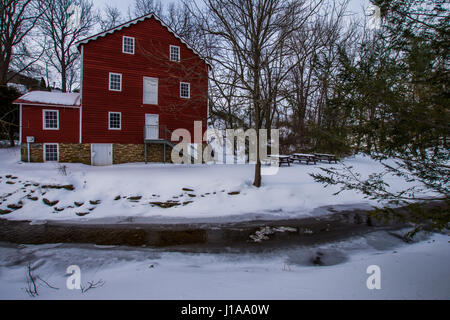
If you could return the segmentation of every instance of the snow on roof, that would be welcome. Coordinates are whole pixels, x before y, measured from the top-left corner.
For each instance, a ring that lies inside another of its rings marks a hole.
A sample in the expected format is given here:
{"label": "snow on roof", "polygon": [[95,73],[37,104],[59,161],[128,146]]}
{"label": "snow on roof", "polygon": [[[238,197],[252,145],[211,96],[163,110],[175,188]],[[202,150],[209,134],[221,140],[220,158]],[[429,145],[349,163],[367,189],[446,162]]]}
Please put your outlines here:
{"label": "snow on roof", "polygon": [[80,106],[80,93],[63,93],[57,92],[37,91],[33,91],[24,95],[17,99],[14,103],[19,104],[31,103],[52,105],[73,106]]}
{"label": "snow on roof", "polygon": [[18,93],[25,94],[27,92],[27,88],[26,86],[22,84],[12,83],[7,83],[7,86],[10,87],[14,88],[18,91],[20,92]]}
{"label": "snow on roof", "polygon": [[79,41],[76,43],[77,47],[83,44],[86,44],[91,41],[94,41],[101,37],[105,37],[107,35],[131,26],[147,19],[153,18],[159,22],[164,27],[184,44],[209,66],[211,67],[210,63],[196,50],[189,45],[184,39],[177,34],[167,25],[156,15],[153,13],[152,13],[142,16],[113,28],[97,34]]}

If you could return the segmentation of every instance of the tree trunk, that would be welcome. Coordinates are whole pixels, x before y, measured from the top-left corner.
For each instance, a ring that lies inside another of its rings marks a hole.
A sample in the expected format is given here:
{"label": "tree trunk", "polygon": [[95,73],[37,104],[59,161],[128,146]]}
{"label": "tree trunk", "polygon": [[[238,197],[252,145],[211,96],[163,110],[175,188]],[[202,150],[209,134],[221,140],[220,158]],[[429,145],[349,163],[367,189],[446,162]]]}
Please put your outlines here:
{"label": "tree trunk", "polygon": [[63,93],[67,92],[67,74],[66,76],[67,71],[65,67],[64,66],[61,70],[61,89]]}
{"label": "tree trunk", "polygon": [[15,146],[14,135],[15,131],[13,126],[11,124],[10,127],[8,131],[9,140],[10,144],[10,147],[14,147]]}

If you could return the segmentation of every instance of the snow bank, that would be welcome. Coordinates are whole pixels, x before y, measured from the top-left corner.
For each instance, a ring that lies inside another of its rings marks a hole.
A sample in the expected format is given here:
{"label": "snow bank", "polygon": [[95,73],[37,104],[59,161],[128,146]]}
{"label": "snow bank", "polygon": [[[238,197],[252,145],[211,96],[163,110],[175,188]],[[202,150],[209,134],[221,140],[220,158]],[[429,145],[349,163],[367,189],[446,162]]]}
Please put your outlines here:
{"label": "snow bank", "polygon": [[[222,299],[227,300],[250,299],[450,299],[450,255],[448,235],[435,234],[428,240],[408,245],[386,233],[381,233],[373,237],[369,236],[307,249],[300,247],[281,250],[276,252],[253,254],[246,253],[238,254],[201,254],[164,252],[147,248],[108,247],[72,245],[5,246],[0,248],[0,299],[31,299],[25,292],[27,264],[32,264],[34,277],[38,277],[59,290],[51,289],[41,281],[37,281],[38,296],[32,299]],[[79,290],[68,290],[66,286],[66,268],[74,263],[81,268],[81,285],[102,280],[102,286],[83,293]],[[324,266],[304,265],[301,260],[309,257],[308,249],[312,252],[323,252],[325,257],[341,254],[346,258],[337,264]],[[379,266],[381,289],[369,290],[366,285],[368,277],[367,268],[373,265]],[[381,250],[369,244],[374,241],[388,241],[390,245]]]}
{"label": "snow bank", "polygon": [[[4,199],[0,204],[0,209],[6,210],[8,205],[18,204],[23,207],[1,217],[16,220],[73,220],[84,221],[92,219],[109,218],[114,222],[126,218],[138,218],[155,219],[165,218],[198,219],[226,217],[227,220],[235,221],[247,215],[252,219],[265,215],[275,219],[304,217],[313,215],[317,207],[334,205],[367,207],[378,203],[364,199],[363,195],[355,191],[347,191],[335,196],[336,187],[325,188],[323,184],[316,183],[309,174],[315,172],[319,172],[321,167],[332,167],[336,164],[320,163],[316,165],[291,165],[291,167],[281,167],[277,175],[263,177],[263,185],[260,189],[252,186],[254,167],[250,165],[197,165],[145,164],[141,163],[117,165],[106,167],[96,167],[79,164],[29,163],[18,162],[20,149],[0,149],[0,193]],[[345,160],[346,165],[351,165],[365,176],[381,170],[383,166],[367,157],[359,156]],[[398,177],[388,177],[388,182],[393,189],[402,189],[411,185]],[[74,190],[44,188],[44,185],[73,185]],[[49,206],[43,203],[44,198],[50,201],[59,201],[55,206]],[[165,207],[157,204],[164,204],[169,201],[175,202],[179,205]],[[66,166],[66,175],[62,174],[61,166]]]}

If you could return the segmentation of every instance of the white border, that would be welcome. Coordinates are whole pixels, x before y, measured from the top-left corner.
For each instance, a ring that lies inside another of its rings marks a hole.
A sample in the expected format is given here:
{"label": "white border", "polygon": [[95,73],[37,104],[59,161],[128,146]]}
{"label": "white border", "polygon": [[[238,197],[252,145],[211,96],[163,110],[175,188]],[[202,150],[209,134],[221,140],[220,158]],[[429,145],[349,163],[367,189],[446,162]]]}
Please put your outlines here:
{"label": "white border", "polygon": [[[190,96],[191,90],[190,83],[186,82],[180,82],[180,98],[185,99],[190,99],[191,95]],[[189,86],[188,97],[186,97],[182,96],[181,91],[182,93],[181,88],[182,84],[187,84]]]}
{"label": "white border", "polygon": [[[124,36],[122,38],[122,53],[127,54],[134,55],[135,53],[135,39],[134,37]],[[126,52],[125,49],[125,41],[126,37],[128,39],[133,39],[133,50],[132,54],[131,52]]]}
{"label": "white border", "polygon": [[[112,111],[114,112],[108,112],[108,130],[120,130],[122,129],[121,125],[122,121],[122,113],[120,112],[116,112]],[[120,128],[111,128],[110,125],[110,115],[113,114],[119,114],[120,116]]]}
{"label": "white border", "polygon": [[[43,161],[46,162],[52,163],[59,162],[59,143],[44,143],[43,146]],[[48,145],[56,145],[57,147],[57,160],[55,161],[47,161],[46,158],[46,146]]]}
{"label": "white border", "polygon": [[[109,91],[121,92],[122,90],[122,74],[120,73],[116,73],[110,72],[109,75],[109,83],[108,88],[109,86]],[[111,89],[111,75],[119,75],[120,77],[120,90],[115,89]]]}
{"label": "white border", "polygon": [[80,85],[80,100],[79,119],[79,142],[81,145],[82,141],[82,109],[83,85],[83,78],[84,58],[84,47],[82,47],[81,50],[81,65],[80,76],[81,80]]}
{"label": "white border", "polygon": [[19,113],[19,119],[20,117],[19,124],[20,128],[19,133],[20,145],[22,145],[23,133],[23,109],[22,104],[20,104]]}
{"label": "white border", "polygon": [[[43,109],[42,115],[43,125],[42,124],[43,130],[59,130],[60,126],[59,123],[60,122],[59,115],[59,110],[47,109]],[[45,118],[45,112],[49,112],[47,111],[56,112],[57,114],[57,128],[47,128],[45,127],[46,123]]]}

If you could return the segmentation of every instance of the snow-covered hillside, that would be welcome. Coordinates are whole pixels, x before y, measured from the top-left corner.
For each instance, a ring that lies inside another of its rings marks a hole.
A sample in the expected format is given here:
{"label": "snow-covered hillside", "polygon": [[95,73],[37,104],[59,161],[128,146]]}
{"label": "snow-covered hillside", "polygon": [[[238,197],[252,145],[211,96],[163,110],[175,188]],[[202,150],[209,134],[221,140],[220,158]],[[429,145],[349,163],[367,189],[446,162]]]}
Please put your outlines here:
{"label": "snow-covered hillside", "polygon": [[[339,189],[332,187],[326,188],[321,184],[315,182],[309,174],[313,172],[319,172],[321,167],[340,166],[335,164],[321,163],[314,165],[296,164],[289,167],[283,166],[276,175],[263,177],[263,186],[259,189],[252,186],[254,167],[250,165],[213,165],[127,164],[104,167],[96,167],[79,164],[27,163],[19,162],[19,148],[0,149],[0,209],[4,213],[1,217],[18,220],[61,220],[76,219],[80,220],[119,217],[138,217],[153,218],[157,217],[210,218],[227,216],[231,219],[248,214],[265,214],[277,218],[294,218],[310,215],[316,207],[334,205],[355,205],[362,206],[375,205],[376,202],[366,200],[358,192],[344,192],[338,195],[333,194]],[[382,165],[362,155],[350,158],[344,159],[345,164],[353,167],[364,175],[382,170]],[[391,177],[387,182],[395,189],[404,189],[407,183],[397,177]],[[67,186],[59,189],[53,186]]]}

